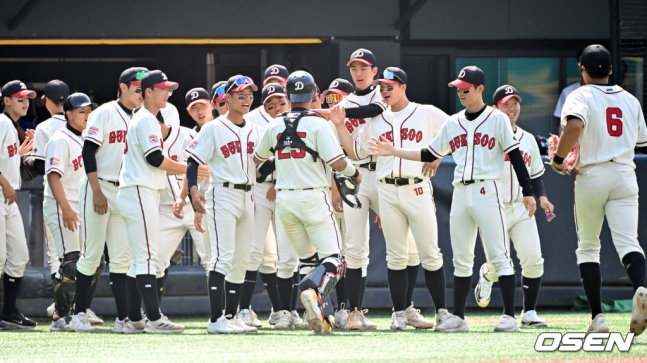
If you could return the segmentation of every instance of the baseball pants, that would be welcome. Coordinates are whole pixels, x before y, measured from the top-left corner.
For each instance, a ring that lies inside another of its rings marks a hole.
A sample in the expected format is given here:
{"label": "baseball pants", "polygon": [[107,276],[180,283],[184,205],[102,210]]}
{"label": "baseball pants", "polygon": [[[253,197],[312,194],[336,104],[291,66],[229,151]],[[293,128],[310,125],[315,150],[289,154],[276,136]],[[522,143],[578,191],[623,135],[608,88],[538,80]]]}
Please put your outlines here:
{"label": "baseball pants", "polygon": [[275,202],[267,200],[266,194],[272,185],[271,183],[266,182],[255,184],[252,188],[252,192],[254,203],[254,235],[249,254],[249,261],[246,269],[249,271],[254,271],[258,270],[265,274],[276,273],[277,249],[276,239],[272,222],[274,218]]}
{"label": "baseball pants", "polygon": [[203,236],[204,234],[197,231],[194,224],[194,218],[195,214],[191,205],[185,204],[182,212],[184,216],[183,220],[176,218],[173,213],[172,205],[160,205],[159,213],[160,223],[160,240],[158,248],[159,264],[158,269],[165,270],[170,266],[170,260],[187,231],[189,231],[201,263],[206,270],[211,258],[207,256]]}
{"label": "baseball pants", "polygon": [[[45,219],[54,239],[59,260],[63,258],[68,253],[81,251],[81,233],[79,224],[77,222],[77,227],[73,232],[64,226],[62,210],[54,198],[46,197],[43,206],[43,211]],[[68,202],[80,221],[79,202],[69,201]]]}
{"label": "baseball pants", "polygon": [[9,205],[5,204],[4,199],[0,207],[0,276],[4,273],[12,277],[19,278],[24,275],[24,271],[29,260],[29,255],[22,218],[16,202]]}
{"label": "baseball pants", "polygon": [[45,235],[45,240],[47,248],[48,262],[48,266],[50,270],[50,274],[55,274],[59,271],[60,263],[56,248],[56,244],[54,238],[44,217],[43,218],[43,223]]}

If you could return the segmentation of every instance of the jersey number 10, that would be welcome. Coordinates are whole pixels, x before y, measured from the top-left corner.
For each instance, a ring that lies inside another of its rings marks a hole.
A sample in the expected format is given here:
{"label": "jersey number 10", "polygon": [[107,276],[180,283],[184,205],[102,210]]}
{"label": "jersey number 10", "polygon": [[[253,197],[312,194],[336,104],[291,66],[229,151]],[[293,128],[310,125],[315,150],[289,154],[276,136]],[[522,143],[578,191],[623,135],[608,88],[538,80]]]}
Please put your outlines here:
{"label": "jersey number 10", "polygon": [[623,114],[621,109],[612,107],[606,109],[607,130],[610,136],[614,137],[618,137],[622,135],[623,131],[623,124],[621,119]]}

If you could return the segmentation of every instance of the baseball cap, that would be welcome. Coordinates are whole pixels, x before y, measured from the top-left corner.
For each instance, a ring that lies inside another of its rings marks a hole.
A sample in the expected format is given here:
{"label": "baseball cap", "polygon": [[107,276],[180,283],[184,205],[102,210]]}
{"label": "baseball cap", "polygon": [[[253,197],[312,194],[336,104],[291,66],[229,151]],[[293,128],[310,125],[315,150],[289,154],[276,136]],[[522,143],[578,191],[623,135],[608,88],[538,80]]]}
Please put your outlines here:
{"label": "baseball cap", "polygon": [[275,96],[286,97],[285,88],[278,83],[268,83],[262,90],[261,102],[264,104],[269,98]]}
{"label": "baseball cap", "polygon": [[226,91],[226,87],[227,81],[219,81],[212,86],[211,95],[211,101],[216,102],[220,102],[224,97],[227,92]]}
{"label": "baseball cap", "polygon": [[88,106],[93,110],[97,108],[97,104],[93,102],[86,94],[82,93],[73,93],[67,97],[64,103],[64,111],[68,111]]}
{"label": "baseball cap", "polygon": [[189,109],[193,104],[197,103],[201,103],[210,104],[211,100],[210,94],[203,88],[193,88],[187,92],[185,96],[186,108]]}
{"label": "baseball cap", "polygon": [[374,86],[380,83],[395,84],[407,84],[407,76],[405,72],[401,69],[397,67],[387,67],[382,71],[378,77],[378,79],[373,82]]}
{"label": "baseball cap", "polygon": [[249,77],[241,75],[236,75],[229,78],[227,82],[225,87],[227,93],[232,92],[240,92],[244,90],[244,89],[248,87],[252,89],[253,92],[258,91],[258,87],[254,84],[253,80]]}
{"label": "baseball cap", "polygon": [[460,89],[464,89],[473,86],[484,85],[485,81],[485,77],[484,73],[481,69],[476,66],[467,66],[462,69],[459,74],[457,79],[453,81],[448,84],[449,87],[455,87]]}
{"label": "baseball cap", "polygon": [[119,78],[119,84],[127,84],[129,83],[140,87],[141,81],[144,76],[148,71],[148,69],[143,67],[132,67],[127,69],[122,72]]}
{"label": "baseball cap", "polygon": [[337,78],[331,82],[327,90],[322,93],[322,96],[328,95],[326,94],[331,93],[339,94],[343,96],[346,96],[351,93],[354,92],[355,88],[352,83],[346,80],[341,78]]}
{"label": "baseball cap", "polygon": [[44,90],[44,94],[41,99],[48,98],[55,102],[64,102],[70,93],[69,88],[67,84],[59,80],[52,80],[45,85]]}
{"label": "baseball cap", "polygon": [[512,86],[508,85],[504,85],[498,88],[497,88],[493,95],[493,104],[502,104],[508,101],[511,97],[516,97],[520,103],[522,99],[517,90]]}
{"label": "baseball cap", "polygon": [[347,63],[347,66],[351,66],[352,62],[357,61],[361,62],[370,66],[374,66],[376,63],[376,59],[371,51],[363,48],[359,48],[351,54],[350,59]]}
{"label": "baseball cap", "polygon": [[612,60],[610,52],[603,46],[598,44],[594,44],[589,46],[585,48],[580,57],[579,61],[580,65],[584,67],[589,70],[598,70],[607,72],[611,70],[612,66]]}
{"label": "baseball cap", "polygon": [[287,78],[289,75],[287,68],[282,65],[276,64],[270,66],[265,70],[264,77],[264,84],[270,83],[269,81],[272,79],[276,79],[282,82],[286,82]]}
{"label": "baseball cap", "polygon": [[146,73],[141,79],[141,86],[142,90],[155,87],[165,89],[175,90],[179,87],[179,83],[169,81],[166,75],[160,70],[154,70]]}
{"label": "baseball cap", "polygon": [[18,98],[29,97],[29,99],[34,99],[36,96],[36,92],[32,90],[28,90],[25,84],[19,80],[15,80],[7,83],[3,86],[1,90],[1,94],[5,97],[14,97]]}

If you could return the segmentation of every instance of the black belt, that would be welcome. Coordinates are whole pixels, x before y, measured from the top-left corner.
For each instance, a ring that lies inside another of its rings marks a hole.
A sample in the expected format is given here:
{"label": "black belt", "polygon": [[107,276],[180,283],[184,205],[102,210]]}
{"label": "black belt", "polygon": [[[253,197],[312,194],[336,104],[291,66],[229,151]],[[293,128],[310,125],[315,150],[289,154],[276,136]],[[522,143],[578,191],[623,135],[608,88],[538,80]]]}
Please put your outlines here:
{"label": "black belt", "polygon": [[359,167],[367,169],[370,171],[375,171],[376,169],[376,162],[368,162],[370,163],[360,164]]}
{"label": "black belt", "polygon": [[119,185],[120,185],[118,181],[114,181],[106,180],[101,178],[97,178],[100,180],[111,184],[117,187],[119,187]]}
{"label": "black belt", "polygon": [[277,189],[280,191],[303,191],[319,189],[326,190],[330,190],[330,188],[324,187],[319,187],[317,188],[305,188],[287,189]]}
{"label": "black belt", "polygon": [[461,183],[464,185],[470,185],[478,182],[482,182],[486,180],[465,180],[460,182]]}
{"label": "black belt", "polygon": [[233,189],[243,190],[247,192],[251,190],[252,186],[253,185],[241,184],[234,184],[227,182],[226,182],[222,184],[223,187],[228,188],[229,188],[231,185]]}
{"label": "black belt", "polygon": [[275,185],[276,184],[276,180],[272,180],[271,181],[267,181],[263,182],[266,183]]}
{"label": "black belt", "polygon": [[[408,178],[384,178],[383,181],[387,184],[392,184],[396,186],[400,186],[409,185],[410,183],[410,179]],[[419,178],[413,178],[413,183],[411,184],[417,184],[423,181],[423,179]]]}

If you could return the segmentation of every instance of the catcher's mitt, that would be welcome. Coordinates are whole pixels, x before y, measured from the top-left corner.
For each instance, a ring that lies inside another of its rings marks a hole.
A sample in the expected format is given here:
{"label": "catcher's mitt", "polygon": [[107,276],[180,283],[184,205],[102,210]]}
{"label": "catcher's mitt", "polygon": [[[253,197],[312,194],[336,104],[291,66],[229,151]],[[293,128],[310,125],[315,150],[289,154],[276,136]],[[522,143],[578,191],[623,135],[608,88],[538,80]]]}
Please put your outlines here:
{"label": "catcher's mitt", "polygon": [[555,171],[561,174],[569,174],[573,171],[577,172],[577,169],[575,167],[579,159],[579,143],[575,143],[569,154],[565,157],[564,162],[564,170],[557,170],[552,162],[554,158],[559,145],[560,137],[552,133],[548,139],[548,156],[551,162],[550,163]]}
{"label": "catcher's mitt", "polygon": [[[333,177],[336,184],[341,197],[344,202],[351,207],[355,209],[360,209],[362,205],[360,201],[357,196],[359,191],[359,186],[351,177],[340,174],[336,172],[333,172]],[[348,197],[352,197],[356,203],[351,202]]]}

